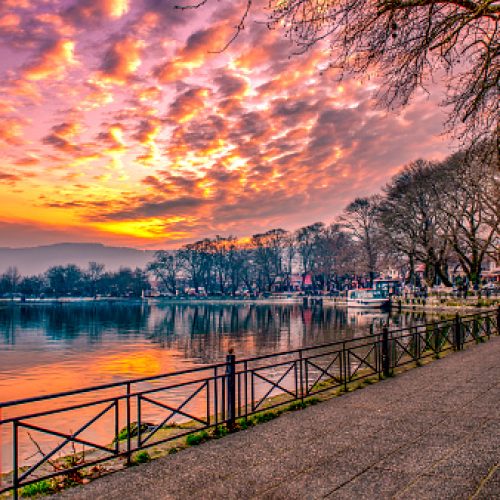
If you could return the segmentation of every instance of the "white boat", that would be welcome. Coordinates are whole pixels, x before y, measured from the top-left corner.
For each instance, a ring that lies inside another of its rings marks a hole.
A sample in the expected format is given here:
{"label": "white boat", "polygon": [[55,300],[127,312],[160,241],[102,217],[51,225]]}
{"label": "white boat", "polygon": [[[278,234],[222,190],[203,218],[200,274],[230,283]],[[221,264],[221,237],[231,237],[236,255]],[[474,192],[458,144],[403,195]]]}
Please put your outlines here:
{"label": "white boat", "polygon": [[389,299],[383,291],[374,289],[355,289],[348,291],[347,300],[347,306],[354,308],[382,308],[389,305]]}

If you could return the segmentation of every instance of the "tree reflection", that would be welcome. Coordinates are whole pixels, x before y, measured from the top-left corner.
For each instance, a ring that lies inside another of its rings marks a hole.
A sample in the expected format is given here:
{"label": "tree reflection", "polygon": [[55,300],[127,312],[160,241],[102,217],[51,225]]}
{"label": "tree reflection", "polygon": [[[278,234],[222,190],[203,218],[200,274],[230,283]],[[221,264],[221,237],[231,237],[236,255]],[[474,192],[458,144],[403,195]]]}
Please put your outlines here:
{"label": "tree reflection", "polygon": [[229,305],[213,303],[160,303],[149,305],[137,302],[118,302],[103,302],[43,305],[19,305],[0,308],[0,344],[15,346],[19,342],[26,343],[35,341],[70,346],[79,339],[78,348],[99,345],[106,337],[106,346],[113,345],[114,350],[130,348],[130,345],[155,346],[161,349],[174,350],[197,363],[207,363],[222,360],[231,347],[238,356],[249,356],[346,339],[368,334],[372,328],[376,331],[388,320],[397,328],[427,321],[425,314],[408,312],[390,315],[375,311],[351,311],[344,308],[323,307],[319,305],[306,308],[296,304],[275,305],[242,303]]}

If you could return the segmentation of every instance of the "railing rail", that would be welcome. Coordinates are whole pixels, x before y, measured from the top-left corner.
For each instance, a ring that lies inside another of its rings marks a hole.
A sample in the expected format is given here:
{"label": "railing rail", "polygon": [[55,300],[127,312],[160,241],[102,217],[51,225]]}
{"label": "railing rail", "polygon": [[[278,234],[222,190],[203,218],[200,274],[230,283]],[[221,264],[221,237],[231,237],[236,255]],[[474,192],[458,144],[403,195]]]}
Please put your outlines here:
{"label": "railing rail", "polygon": [[[347,389],[349,382],[375,376],[380,378],[392,375],[395,369],[452,350],[461,351],[467,343],[484,341],[494,335],[500,335],[500,308],[476,314],[469,314],[435,322],[390,330],[385,325],[381,331],[367,336],[241,359],[230,353],[225,362],[181,371],[1,403],[0,410],[16,411],[16,415],[0,418],[0,433],[7,428],[11,434],[12,472],[0,482],[0,494],[11,491],[16,499],[20,488],[41,480],[72,473],[82,468],[94,466],[123,456],[129,464],[133,453],[149,447],[176,440],[193,433],[223,425],[234,427],[236,420],[337,388]],[[21,439],[23,431],[32,441],[29,430],[61,439],[45,453],[37,446],[39,456],[33,464],[20,464]],[[51,471],[47,467],[58,453],[62,453],[66,446],[76,444],[93,449],[95,456],[63,470]],[[91,412],[75,431],[63,431],[60,424],[65,415],[79,410]],[[91,426],[107,417],[105,443],[84,435]],[[54,409],[30,410],[30,405],[49,401],[58,405]],[[147,412],[152,408],[161,413],[155,425],[148,422]],[[64,399],[88,394],[90,401],[64,403]]]}

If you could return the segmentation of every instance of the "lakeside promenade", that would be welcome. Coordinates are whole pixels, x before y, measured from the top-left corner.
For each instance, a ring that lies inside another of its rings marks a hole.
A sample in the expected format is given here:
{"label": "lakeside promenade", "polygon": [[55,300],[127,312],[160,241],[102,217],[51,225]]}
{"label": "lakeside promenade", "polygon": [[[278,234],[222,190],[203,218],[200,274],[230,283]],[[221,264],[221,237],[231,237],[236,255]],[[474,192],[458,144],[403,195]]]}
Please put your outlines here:
{"label": "lakeside promenade", "polygon": [[97,480],[85,486],[63,492],[55,498],[89,499],[113,499],[298,498],[339,498],[458,499],[462,498],[489,499],[500,497],[500,338],[495,337],[483,344],[475,345],[424,366],[354,392],[299,411],[285,414],[275,420],[228,436]]}

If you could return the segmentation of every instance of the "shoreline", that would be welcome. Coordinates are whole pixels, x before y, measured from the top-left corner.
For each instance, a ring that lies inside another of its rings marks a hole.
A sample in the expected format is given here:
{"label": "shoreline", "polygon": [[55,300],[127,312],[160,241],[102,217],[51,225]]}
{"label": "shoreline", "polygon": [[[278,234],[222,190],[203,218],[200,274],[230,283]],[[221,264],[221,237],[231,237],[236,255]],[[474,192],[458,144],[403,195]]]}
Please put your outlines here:
{"label": "shoreline", "polygon": [[[22,306],[69,305],[80,304],[108,304],[131,303],[147,305],[204,305],[222,305],[226,306],[249,305],[304,305],[304,299],[308,298],[308,307],[335,307],[348,308],[347,301],[342,298],[333,297],[302,296],[298,297],[288,297],[238,298],[217,298],[213,297],[201,298],[180,298],[158,297],[133,298],[123,297],[67,297],[61,298],[27,299],[23,301],[19,299],[0,299],[0,307],[5,306],[17,307]],[[442,312],[446,313],[459,312],[464,310],[471,311],[483,311],[500,306],[500,299],[477,299],[465,301],[453,297],[448,300],[436,297],[431,297],[427,299],[398,299],[392,300],[391,310],[396,312],[409,311],[438,313]],[[379,309],[367,309],[367,311],[374,311]]]}

